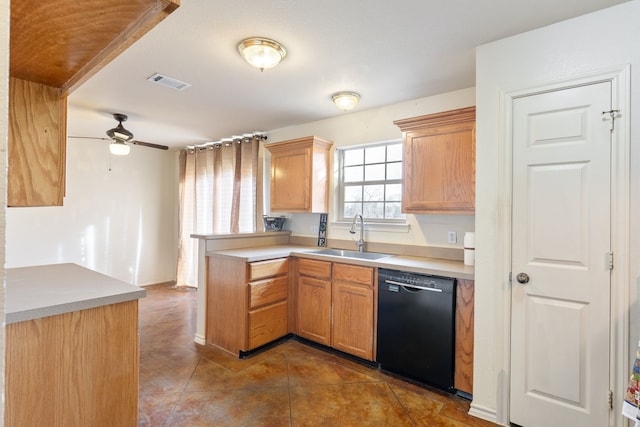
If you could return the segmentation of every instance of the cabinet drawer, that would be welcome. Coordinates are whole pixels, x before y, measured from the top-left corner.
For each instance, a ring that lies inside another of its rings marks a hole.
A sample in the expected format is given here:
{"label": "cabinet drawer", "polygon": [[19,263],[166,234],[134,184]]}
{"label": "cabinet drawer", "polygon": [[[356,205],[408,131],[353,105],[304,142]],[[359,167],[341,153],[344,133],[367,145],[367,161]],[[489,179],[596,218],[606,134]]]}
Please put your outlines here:
{"label": "cabinet drawer", "polygon": [[333,279],[336,280],[372,286],[373,282],[373,268],[338,263],[334,263],[333,272]]}
{"label": "cabinet drawer", "polygon": [[301,258],[299,261],[299,274],[304,275],[310,276],[318,278],[331,278],[331,262],[314,260]]}
{"label": "cabinet drawer", "polygon": [[287,299],[288,293],[288,275],[254,282],[249,284],[249,309],[253,309],[257,307]]}
{"label": "cabinet drawer", "polygon": [[264,278],[271,277],[288,273],[288,258],[280,258],[282,259],[277,259],[255,262],[249,264],[249,281],[252,281]]}
{"label": "cabinet drawer", "polygon": [[274,340],[285,336],[288,332],[288,305],[286,301],[279,303],[256,310],[249,313],[249,349],[253,349]]}

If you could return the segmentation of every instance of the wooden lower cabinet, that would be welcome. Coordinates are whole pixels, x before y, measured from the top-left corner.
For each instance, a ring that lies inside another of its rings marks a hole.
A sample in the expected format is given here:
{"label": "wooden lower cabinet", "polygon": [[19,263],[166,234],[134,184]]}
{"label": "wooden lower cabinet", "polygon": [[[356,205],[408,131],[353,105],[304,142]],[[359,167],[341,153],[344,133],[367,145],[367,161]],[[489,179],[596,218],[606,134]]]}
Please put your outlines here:
{"label": "wooden lower cabinet", "polygon": [[298,328],[296,332],[300,336],[367,360],[373,360],[374,323],[373,268],[314,260],[300,259],[298,268],[297,323]]}
{"label": "wooden lower cabinet", "polygon": [[207,279],[207,316],[206,339],[207,344],[215,346],[237,355],[254,349],[289,334],[288,311],[289,275],[288,277],[289,262],[288,258],[281,258],[249,263],[239,258],[211,256],[208,258]]}
{"label": "wooden lower cabinet", "polygon": [[327,346],[331,346],[331,282],[328,280],[323,280],[305,276],[298,277],[298,294],[297,309],[298,317],[297,321],[298,329],[297,334],[300,336]]}
{"label": "wooden lower cabinet", "polygon": [[266,306],[249,312],[249,327],[248,348],[253,349],[284,336],[288,334],[287,313],[288,309],[286,300],[278,303]]}
{"label": "wooden lower cabinet", "polygon": [[473,365],[474,343],[474,280],[457,279],[456,306],[456,330],[454,387],[458,390],[472,394],[473,390]]}
{"label": "wooden lower cabinet", "polygon": [[87,427],[137,426],[137,416],[139,369],[138,301],[135,300],[31,320],[8,324],[6,328],[5,413],[4,425],[20,427],[24,426]]}
{"label": "wooden lower cabinet", "polygon": [[333,284],[333,334],[332,347],[344,352],[369,360],[373,360],[373,293],[371,287],[338,282]]}

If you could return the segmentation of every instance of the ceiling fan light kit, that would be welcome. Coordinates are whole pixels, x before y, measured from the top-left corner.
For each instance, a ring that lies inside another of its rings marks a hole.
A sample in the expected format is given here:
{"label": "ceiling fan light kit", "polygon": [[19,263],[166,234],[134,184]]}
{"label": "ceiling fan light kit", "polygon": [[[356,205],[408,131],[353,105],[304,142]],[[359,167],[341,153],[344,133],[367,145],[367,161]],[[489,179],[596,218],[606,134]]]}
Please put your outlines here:
{"label": "ceiling fan light kit", "polygon": [[344,111],[348,111],[354,108],[359,102],[360,98],[360,94],[353,92],[339,92],[332,95],[331,99],[337,107]]}
{"label": "ceiling fan light kit", "polygon": [[257,68],[261,71],[277,66],[287,55],[286,49],[278,42],[271,39],[259,37],[251,37],[241,41],[237,47],[239,53],[249,64]]}
{"label": "ceiling fan light kit", "polygon": [[124,141],[115,139],[114,141],[110,143],[109,147],[111,154],[121,156],[128,155],[130,151],[130,146],[125,143]]}

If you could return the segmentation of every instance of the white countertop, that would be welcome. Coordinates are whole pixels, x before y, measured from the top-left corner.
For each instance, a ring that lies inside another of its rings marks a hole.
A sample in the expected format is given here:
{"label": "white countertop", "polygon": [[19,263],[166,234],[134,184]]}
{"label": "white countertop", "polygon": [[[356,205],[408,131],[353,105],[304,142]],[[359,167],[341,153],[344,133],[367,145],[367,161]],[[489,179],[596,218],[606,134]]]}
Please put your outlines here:
{"label": "white countertop", "polygon": [[80,266],[75,264],[56,264],[50,265],[6,269],[5,310],[5,322],[8,324],[117,303],[141,298],[146,296],[146,290]]}
{"label": "white countertop", "polygon": [[207,256],[242,258],[248,262],[262,261],[262,260],[292,256],[359,265],[393,269],[417,273],[436,275],[461,279],[474,280],[474,267],[466,265],[461,261],[427,258],[402,255],[394,255],[376,260],[358,259],[311,253],[324,248],[312,246],[278,245],[207,252]]}

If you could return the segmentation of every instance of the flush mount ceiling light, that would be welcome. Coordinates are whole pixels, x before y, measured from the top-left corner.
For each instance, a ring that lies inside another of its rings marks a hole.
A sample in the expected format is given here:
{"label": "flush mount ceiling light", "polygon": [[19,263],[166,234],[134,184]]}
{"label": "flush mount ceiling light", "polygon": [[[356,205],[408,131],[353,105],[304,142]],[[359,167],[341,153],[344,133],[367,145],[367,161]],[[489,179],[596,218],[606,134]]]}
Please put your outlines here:
{"label": "flush mount ceiling light", "polygon": [[281,44],[274,40],[265,38],[256,37],[252,37],[241,41],[237,47],[239,53],[249,64],[261,70],[272,68],[279,64],[285,58],[287,53],[285,48]]}
{"label": "flush mount ceiling light", "polygon": [[360,94],[353,92],[338,92],[331,96],[332,100],[337,107],[345,111],[348,111],[354,108],[358,103],[360,99]]}

